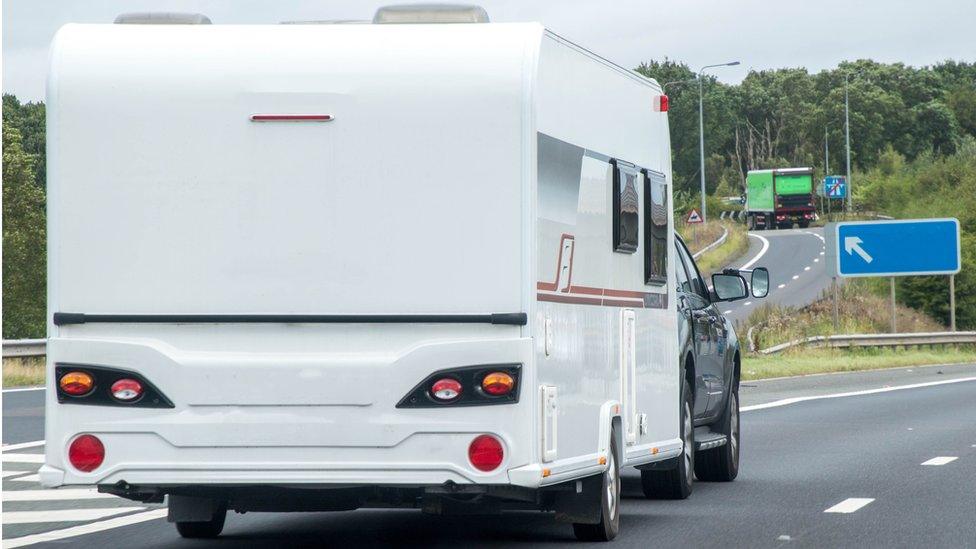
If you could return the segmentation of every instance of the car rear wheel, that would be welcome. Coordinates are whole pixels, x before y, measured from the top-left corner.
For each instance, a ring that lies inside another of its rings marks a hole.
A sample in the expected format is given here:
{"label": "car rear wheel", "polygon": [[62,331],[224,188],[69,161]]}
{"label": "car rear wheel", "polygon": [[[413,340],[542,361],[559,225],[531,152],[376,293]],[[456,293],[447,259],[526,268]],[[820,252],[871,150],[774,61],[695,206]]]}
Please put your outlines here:
{"label": "car rear wheel", "polygon": [[[607,469],[602,476],[602,485],[600,503],[601,509],[600,522],[596,524],[574,523],[573,527],[576,538],[582,541],[611,541],[619,534],[620,506],[620,498],[621,486],[616,445],[611,442]],[[615,434],[611,433],[611,441],[615,440]]]}
{"label": "car rear wheel", "polygon": [[738,400],[738,383],[733,388],[727,400],[726,408],[718,424],[721,432],[727,436],[727,443],[722,446],[698,452],[695,464],[695,473],[698,479],[704,481],[715,481],[726,482],[734,480],[738,474],[740,445],[740,418]]}
{"label": "car rear wheel", "polygon": [[651,499],[687,499],[692,492],[693,473],[695,469],[694,432],[692,411],[693,405],[690,387],[686,379],[683,383],[682,398],[682,404],[680,416],[680,428],[683,445],[681,454],[678,458],[676,467],[666,470],[641,470],[642,489],[645,496]]}

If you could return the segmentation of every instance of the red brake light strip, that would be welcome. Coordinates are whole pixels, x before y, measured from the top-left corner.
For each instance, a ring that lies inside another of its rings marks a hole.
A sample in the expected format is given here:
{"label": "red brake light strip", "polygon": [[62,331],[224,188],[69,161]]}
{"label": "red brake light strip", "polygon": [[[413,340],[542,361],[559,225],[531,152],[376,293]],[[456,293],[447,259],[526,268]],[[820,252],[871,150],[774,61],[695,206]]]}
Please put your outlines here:
{"label": "red brake light strip", "polygon": [[329,114],[254,114],[249,117],[252,122],[327,122],[333,120],[333,116]]}

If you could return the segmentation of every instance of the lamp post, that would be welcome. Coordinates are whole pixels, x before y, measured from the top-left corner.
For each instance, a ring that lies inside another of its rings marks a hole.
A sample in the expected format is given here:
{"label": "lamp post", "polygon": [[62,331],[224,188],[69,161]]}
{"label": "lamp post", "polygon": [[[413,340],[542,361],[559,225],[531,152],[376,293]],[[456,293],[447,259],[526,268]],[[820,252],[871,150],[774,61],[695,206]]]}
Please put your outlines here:
{"label": "lamp post", "polygon": [[850,213],[852,206],[852,187],[850,161],[850,144],[849,121],[849,102],[848,91],[849,73],[845,73],[845,86],[844,90],[845,98],[845,128],[846,150],[846,176],[847,192],[846,211]]}
{"label": "lamp post", "polygon": [[718,67],[740,65],[739,61],[730,62],[703,66],[698,72],[699,94],[699,121],[700,155],[701,211],[702,220],[707,222],[706,199],[705,169],[704,148],[703,121],[703,84],[702,79],[703,73],[706,69]]}

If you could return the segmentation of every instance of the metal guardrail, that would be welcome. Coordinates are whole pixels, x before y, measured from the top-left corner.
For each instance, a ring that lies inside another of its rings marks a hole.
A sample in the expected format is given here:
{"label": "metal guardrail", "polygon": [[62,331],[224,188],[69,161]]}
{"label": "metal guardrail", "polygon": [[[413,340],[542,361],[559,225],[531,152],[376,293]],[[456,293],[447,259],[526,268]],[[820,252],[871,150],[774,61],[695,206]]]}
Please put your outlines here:
{"label": "metal guardrail", "polygon": [[835,335],[827,336],[814,336],[777,345],[757,351],[761,354],[774,354],[793,347],[803,346],[839,348],[868,347],[886,347],[928,345],[963,344],[976,344],[976,332],[931,332],[909,333],[865,334]]}
{"label": "metal guardrail", "polygon": [[15,357],[24,357],[45,356],[46,352],[46,339],[25,339],[21,340],[2,340],[2,358]]}
{"label": "metal guardrail", "polygon": [[698,259],[702,255],[708,251],[720,245],[727,239],[728,235],[728,228],[723,227],[723,233],[718,239],[702,249],[692,255],[693,259]]}

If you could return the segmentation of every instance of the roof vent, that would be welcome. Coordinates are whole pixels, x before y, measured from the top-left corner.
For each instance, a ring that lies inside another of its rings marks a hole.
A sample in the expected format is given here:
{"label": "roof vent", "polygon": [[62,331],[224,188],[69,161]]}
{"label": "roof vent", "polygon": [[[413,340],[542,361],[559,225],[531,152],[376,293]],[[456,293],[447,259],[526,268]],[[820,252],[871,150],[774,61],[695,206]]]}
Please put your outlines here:
{"label": "roof vent", "polygon": [[373,24],[426,24],[449,23],[489,23],[489,18],[487,13],[481,6],[452,4],[409,4],[407,5],[395,5],[382,7],[377,10],[373,19]]}
{"label": "roof vent", "polygon": [[114,24],[138,24],[161,25],[182,25],[211,24],[211,20],[205,15],[198,13],[158,12],[133,12],[121,14],[115,18]]}

